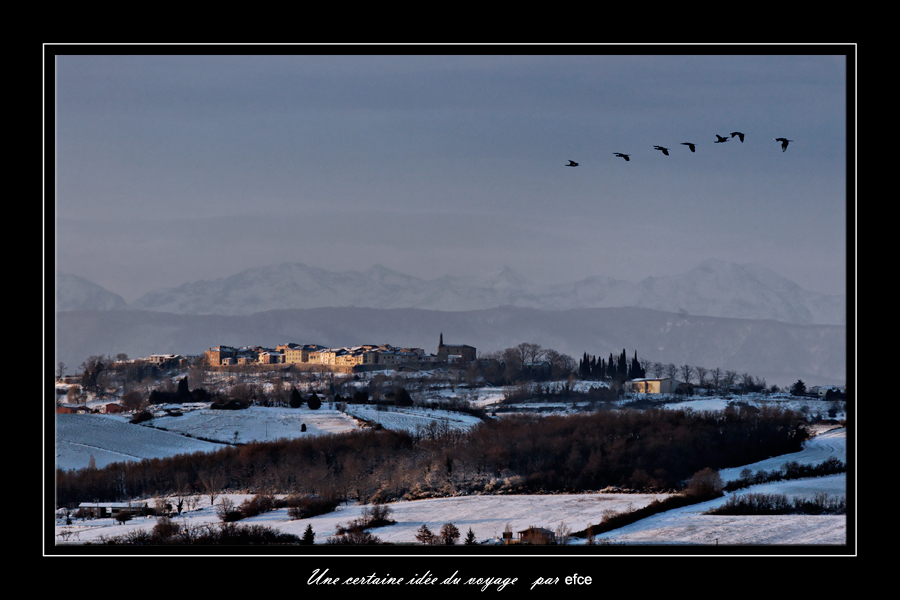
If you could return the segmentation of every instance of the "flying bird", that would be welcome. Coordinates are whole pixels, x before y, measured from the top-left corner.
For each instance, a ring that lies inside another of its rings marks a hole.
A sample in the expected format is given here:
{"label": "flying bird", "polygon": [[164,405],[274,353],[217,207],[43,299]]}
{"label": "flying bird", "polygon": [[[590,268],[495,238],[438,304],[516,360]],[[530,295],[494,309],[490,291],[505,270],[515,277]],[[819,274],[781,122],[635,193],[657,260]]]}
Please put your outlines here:
{"label": "flying bird", "polygon": [[732,138],[736,137],[735,136],[739,137],[740,141],[743,143],[744,139],[744,134],[740,132],[732,132],[731,135]]}
{"label": "flying bird", "polygon": [[569,160],[569,164],[565,166],[575,167],[578,166],[579,163]]}
{"label": "flying bird", "polygon": [[660,150],[663,154],[668,156],[669,155],[668,148],[663,147],[659,146],[654,146],[655,149]]}
{"label": "flying bird", "polygon": [[785,152],[789,142],[790,142],[794,140],[789,140],[785,138],[774,138],[775,141],[780,141],[781,143],[783,153],[784,152],[784,150]]}
{"label": "flying bird", "polygon": [[693,143],[682,143],[682,145],[686,145],[690,148],[691,152],[695,152],[695,144]]}
{"label": "flying bird", "polygon": [[630,160],[629,156],[631,155],[620,153],[614,153],[615,155],[623,158],[627,161],[631,161]]}
{"label": "flying bird", "polygon": [[713,143],[722,143],[727,142],[729,138],[727,137],[720,136],[717,134],[716,133],[717,141]]}

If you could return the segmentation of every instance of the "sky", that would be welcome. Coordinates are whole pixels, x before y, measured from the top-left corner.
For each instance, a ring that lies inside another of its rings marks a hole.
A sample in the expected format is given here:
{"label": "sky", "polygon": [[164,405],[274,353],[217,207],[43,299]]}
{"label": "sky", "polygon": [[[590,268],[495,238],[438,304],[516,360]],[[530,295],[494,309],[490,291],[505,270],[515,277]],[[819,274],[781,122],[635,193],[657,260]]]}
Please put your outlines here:
{"label": "sky", "polygon": [[[229,276],[249,268],[294,262],[335,271],[365,270],[376,264],[427,280],[445,276],[487,276],[506,266],[537,283],[565,283],[599,275],[629,281],[684,273],[708,258],[762,265],[814,292],[845,294],[849,205],[855,214],[855,185],[848,187],[848,92],[847,47],[788,47],[796,55],[767,54],[767,47],[675,47],[675,54],[655,53],[653,48],[571,47],[572,54],[547,54],[545,48],[488,47],[495,55],[468,54],[465,47],[402,47],[404,54],[387,54],[378,47],[335,47],[333,54],[313,54],[302,46],[272,46],[270,55],[238,54],[244,47],[212,47],[207,55],[158,54],[167,47],[134,47],[131,54],[59,54],[52,65],[53,188],[46,191],[56,270],[86,278],[132,302],[151,290]],[[783,153],[777,136],[793,140]],[[669,147],[668,157],[653,146]],[[682,142],[696,143],[694,154]]]}

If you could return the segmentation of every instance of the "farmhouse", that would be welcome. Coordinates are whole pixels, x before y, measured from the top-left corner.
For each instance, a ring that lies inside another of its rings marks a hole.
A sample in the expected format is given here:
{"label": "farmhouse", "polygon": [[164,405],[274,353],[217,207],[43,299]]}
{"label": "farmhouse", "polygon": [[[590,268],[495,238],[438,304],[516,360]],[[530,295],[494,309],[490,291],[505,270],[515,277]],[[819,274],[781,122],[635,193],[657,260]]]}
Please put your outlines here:
{"label": "farmhouse", "polygon": [[79,510],[93,518],[114,517],[123,513],[129,513],[135,515],[143,515],[148,514],[148,507],[144,504],[136,505],[136,504],[117,502],[82,502],[79,506]]}
{"label": "farmhouse", "polygon": [[659,394],[692,393],[692,386],[673,378],[641,378],[624,382],[623,389],[627,392],[636,393]]}
{"label": "farmhouse", "polygon": [[513,540],[511,531],[507,531],[503,533],[503,541],[504,545],[519,544],[547,545],[556,544],[555,533],[549,529],[532,526],[524,530],[517,532],[517,538]]}

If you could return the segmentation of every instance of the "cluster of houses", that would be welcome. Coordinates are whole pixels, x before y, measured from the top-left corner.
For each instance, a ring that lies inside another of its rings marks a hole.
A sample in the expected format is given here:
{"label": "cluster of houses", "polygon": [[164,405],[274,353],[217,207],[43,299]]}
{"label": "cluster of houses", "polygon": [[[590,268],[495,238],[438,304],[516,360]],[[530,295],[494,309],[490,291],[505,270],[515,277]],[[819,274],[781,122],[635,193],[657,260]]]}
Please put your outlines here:
{"label": "cluster of houses", "polygon": [[287,364],[313,366],[322,366],[334,371],[354,371],[372,369],[387,369],[406,366],[418,368],[444,363],[468,362],[476,360],[476,348],[468,345],[445,345],[441,334],[436,354],[426,353],[422,348],[397,347],[387,344],[331,348],[315,344],[302,344],[288,343],[279,345],[274,348],[254,347],[237,348],[223,345],[208,349],[205,354],[207,364],[212,367],[236,365],[263,364]]}

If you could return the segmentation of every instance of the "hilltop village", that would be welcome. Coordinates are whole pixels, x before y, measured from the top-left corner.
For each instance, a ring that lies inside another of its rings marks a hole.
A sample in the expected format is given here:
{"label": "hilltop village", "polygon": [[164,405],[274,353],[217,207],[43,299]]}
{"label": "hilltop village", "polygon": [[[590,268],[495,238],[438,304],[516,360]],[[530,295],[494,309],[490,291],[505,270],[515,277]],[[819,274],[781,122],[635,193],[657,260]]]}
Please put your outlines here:
{"label": "hilltop village", "polygon": [[256,346],[239,348],[220,345],[205,352],[206,364],[211,367],[258,364],[289,364],[301,367],[324,367],[335,372],[353,372],[396,368],[405,366],[419,368],[433,364],[475,361],[477,348],[467,345],[445,344],[441,333],[436,354],[426,353],[424,349],[407,347],[399,348],[388,344],[330,348],[314,344],[303,344],[289,343],[278,345],[273,349]]}

